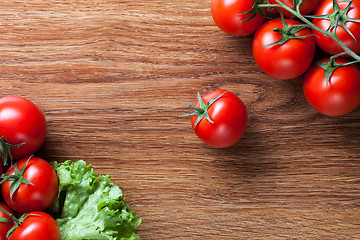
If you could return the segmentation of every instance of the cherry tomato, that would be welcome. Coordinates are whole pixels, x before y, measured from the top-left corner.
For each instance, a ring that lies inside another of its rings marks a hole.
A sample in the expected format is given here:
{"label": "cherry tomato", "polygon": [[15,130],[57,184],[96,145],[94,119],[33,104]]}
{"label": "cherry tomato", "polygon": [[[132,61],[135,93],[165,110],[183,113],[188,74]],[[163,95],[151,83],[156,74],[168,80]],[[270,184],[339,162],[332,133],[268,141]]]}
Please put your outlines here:
{"label": "cherry tomato", "polygon": [[60,231],[59,227],[57,223],[51,216],[44,212],[38,211],[34,211],[28,213],[23,217],[24,219],[22,223],[13,231],[8,240],[38,240],[42,239],[51,240],[60,240],[61,238]]}
{"label": "cherry tomato", "polygon": [[[310,30],[305,28],[296,33],[297,36],[309,36],[301,39],[291,39],[281,44],[268,46],[270,44],[274,43],[282,38],[282,34],[273,30],[275,29],[273,28],[284,29],[282,21],[278,19],[275,20],[271,20],[262,25],[255,33],[252,47],[254,59],[258,65],[265,73],[274,78],[283,80],[295,78],[303,74],[308,68],[310,66],[315,55],[316,46],[314,38]],[[301,24],[299,21],[290,19],[285,19],[287,26],[297,25]]]}
{"label": "cherry tomato", "polygon": [[257,28],[264,22],[265,18],[261,15],[258,12],[255,17],[249,21],[243,22],[249,18],[252,14],[242,14],[251,10],[254,4],[254,0],[211,0],[211,13],[214,21],[219,28],[225,32],[231,35],[238,36],[246,36],[256,31]]}
{"label": "cherry tomato", "polygon": [[[324,115],[333,116],[339,116],[344,115],[352,111],[360,105],[360,70],[354,65],[352,65],[341,67],[335,70],[331,76],[327,86],[324,74],[324,70],[318,66],[314,64],[309,69],[304,75],[303,88],[305,96],[311,106]],[[340,64],[348,62],[348,60],[342,59],[336,59],[336,63]],[[328,62],[328,59],[322,59],[321,62]]]}
{"label": "cherry tomato", "polygon": [[[0,224],[0,240],[7,240],[6,236],[8,232],[12,227],[14,225],[13,221],[9,215],[1,210],[0,211],[0,217],[6,219],[10,221],[8,222],[1,221]],[[7,212],[13,215],[13,211],[5,204],[6,203],[0,202],[0,206]]]}
{"label": "cherry tomato", "polygon": [[12,145],[24,144],[16,148],[11,148],[11,154],[14,159],[19,159],[23,157],[29,156],[37,151],[43,143],[45,139],[47,127],[46,120],[41,110],[32,102],[22,97],[16,96],[7,96],[0,99],[0,137],[3,138],[0,144],[6,144],[2,141]]}
{"label": "cherry tomato", "polygon": [[[342,26],[338,25],[336,32],[337,37],[348,47],[358,55],[360,52],[360,22],[346,21],[345,25],[348,29],[353,35],[352,37]],[[317,44],[322,50],[331,55],[335,55],[344,52],[344,51],[335,41],[321,33],[313,29],[312,32],[316,35],[315,39]],[[319,6],[314,13],[314,15],[320,15],[331,14],[334,12],[333,7],[333,0],[323,0]],[[347,14],[348,17],[356,19],[360,19],[360,0],[354,0]],[[331,23],[330,20],[314,18],[312,22],[315,25],[324,30],[328,29]],[[348,6],[349,2],[341,0],[336,0],[342,10]],[[343,17],[340,17],[339,21],[343,21]],[[333,29],[330,31],[333,32]]]}
{"label": "cherry tomato", "polygon": [[2,183],[1,188],[2,194],[5,201],[8,205],[11,208],[15,211],[21,213],[38,210],[45,210],[53,203],[58,193],[58,178],[56,173],[52,166],[48,162],[41,158],[37,157],[32,157],[28,158],[24,158],[18,161],[6,171],[6,175],[14,175],[16,166],[21,171],[26,163],[22,177],[31,182],[32,183],[20,183],[19,187],[15,191],[12,196],[10,196],[11,192],[10,190],[13,180],[7,180]]}
{"label": "cherry tomato", "polygon": [[[319,4],[320,2],[320,0],[303,0],[303,3],[301,4],[299,9],[301,14],[304,15],[310,14],[310,13],[314,11]],[[294,10],[294,1],[292,0],[281,0],[282,4],[283,3]],[[280,8],[285,17],[289,17],[288,18],[292,17],[292,14],[288,11],[283,8]],[[268,0],[270,4],[279,4],[275,1],[277,0]],[[279,11],[278,7],[274,9],[277,11]]]}
{"label": "cherry tomato", "polygon": [[[211,122],[206,117],[202,117],[200,121],[198,120],[199,116],[195,115],[191,115],[191,123],[196,135],[206,143],[215,148],[225,148],[233,145],[241,139],[246,129],[248,119],[246,107],[240,98],[230,91],[222,90],[217,90],[205,95],[201,100],[205,104],[216,99],[212,104],[204,109],[204,113],[210,118]],[[201,104],[198,101],[194,108],[200,108]],[[201,98],[199,94],[197,98]],[[198,121],[198,124],[194,124]]]}

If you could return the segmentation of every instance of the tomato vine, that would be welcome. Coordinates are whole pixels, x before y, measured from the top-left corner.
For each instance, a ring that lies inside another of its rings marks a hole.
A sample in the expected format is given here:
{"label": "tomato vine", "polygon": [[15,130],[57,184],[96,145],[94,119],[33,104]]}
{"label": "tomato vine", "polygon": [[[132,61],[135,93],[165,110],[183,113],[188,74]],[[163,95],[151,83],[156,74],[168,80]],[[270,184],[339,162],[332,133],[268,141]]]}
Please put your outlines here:
{"label": "tomato vine", "polygon": [[301,4],[303,3],[303,0],[294,0],[294,10],[279,0],[275,0],[278,4],[273,4],[267,3],[259,4],[255,5],[260,8],[273,7],[277,7],[282,8],[293,14],[296,17],[304,23],[305,23],[307,27],[315,30],[327,36],[337,42],[342,49],[343,49],[345,53],[352,57],[355,60],[351,63],[356,63],[360,62],[360,56],[354,52],[341,41],[337,36],[335,31],[329,31],[333,29],[335,30],[339,25],[343,27],[347,32],[348,30],[345,25],[345,22],[350,21],[360,22],[359,19],[350,18],[346,16],[347,11],[348,12],[353,1],[351,0],[347,2],[349,2],[348,7],[343,10],[340,10],[339,6],[336,0],[333,0],[334,12],[332,16],[328,15],[316,16],[316,18],[320,18],[324,19],[333,20],[330,28],[325,31],[311,22],[308,18],[314,18],[314,16],[305,16],[301,14],[299,9]]}
{"label": "tomato vine", "polygon": [[[329,54],[332,55],[328,64],[317,63],[318,66],[324,69],[325,78],[327,83],[328,83],[331,76],[334,71],[340,67],[344,67],[353,64],[360,63],[360,56],[343,43],[337,35],[337,29],[339,26],[343,28],[355,41],[357,40],[355,37],[347,27],[345,23],[349,22],[353,22],[360,23],[360,19],[352,18],[347,15],[352,6],[353,0],[344,0],[343,2],[348,2],[348,4],[344,9],[340,9],[339,4],[336,0],[332,0],[333,9],[333,13],[326,14],[320,15],[303,15],[300,10],[300,6],[303,4],[304,0],[293,0],[293,9],[284,3],[280,0],[274,0],[276,3],[270,3],[266,0],[262,0],[263,3],[255,2],[254,7],[262,9],[265,8],[277,8],[280,13],[281,19],[285,18],[284,17],[281,11],[285,11],[292,14],[293,18],[297,18],[299,20],[304,24],[297,27],[298,28],[306,27],[314,30],[335,41],[341,48],[343,52],[336,54]],[[327,20],[331,22],[329,26],[326,30],[322,29],[311,21],[308,19],[322,19]],[[335,63],[335,59],[345,55],[349,55],[353,60],[345,64],[341,64]],[[282,31],[283,38],[280,40],[270,45],[282,44],[287,40],[286,36],[286,32]],[[274,29],[274,31],[278,31],[278,29]],[[286,27],[284,24],[284,30]]]}

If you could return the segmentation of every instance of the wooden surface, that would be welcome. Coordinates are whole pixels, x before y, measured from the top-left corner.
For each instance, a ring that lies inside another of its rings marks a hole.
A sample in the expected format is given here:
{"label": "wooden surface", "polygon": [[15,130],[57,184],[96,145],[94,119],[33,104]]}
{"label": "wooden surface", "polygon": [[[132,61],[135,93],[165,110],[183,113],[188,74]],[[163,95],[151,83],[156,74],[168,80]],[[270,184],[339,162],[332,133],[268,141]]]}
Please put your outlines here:
{"label": "wooden surface", "polygon": [[[144,240],[180,239],[360,239],[360,108],[345,117],[330,118],[319,114],[309,106],[302,93],[301,78],[288,81],[279,81],[266,76],[256,65],[251,53],[251,37],[231,37],[220,31],[211,20],[210,1],[198,0],[193,1],[123,0],[51,1],[35,0],[13,1],[0,2],[0,66],[1,96],[16,95],[27,97],[42,109],[48,121],[48,137],[38,154],[51,161],[76,160],[83,159],[92,164],[97,172],[111,175],[113,181],[123,189],[127,202],[143,221],[137,232]],[[228,89],[242,98],[248,108],[249,122],[245,136],[234,146],[227,149],[214,149],[201,142],[192,132],[188,118],[177,117],[188,112],[187,104],[195,104],[198,90],[202,95],[219,88]]]}

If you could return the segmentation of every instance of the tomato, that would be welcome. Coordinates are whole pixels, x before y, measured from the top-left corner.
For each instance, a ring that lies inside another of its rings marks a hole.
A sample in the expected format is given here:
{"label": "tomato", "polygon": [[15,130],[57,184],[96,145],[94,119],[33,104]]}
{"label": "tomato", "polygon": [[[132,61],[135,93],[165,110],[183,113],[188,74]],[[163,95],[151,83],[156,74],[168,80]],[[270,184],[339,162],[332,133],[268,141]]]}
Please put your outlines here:
{"label": "tomato", "polygon": [[[324,115],[333,116],[339,116],[344,115],[352,111],[360,105],[360,70],[354,65],[352,65],[341,67],[335,70],[331,76],[327,86],[324,74],[324,70],[318,66],[314,64],[309,69],[304,75],[303,90],[306,98],[311,106]],[[336,63],[340,64],[348,62],[346,59],[336,59]],[[327,63],[329,59],[322,59],[321,62]]]}
{"label": "tomato", "polygon": [[261,15],[257,13],[254,18],[249,21],[243,22],[243,21],[248,19],[252,14],[241,14],[247,12],[252,9],[254,4],[254,0],[211,0],[211,11],[212,17],[217,26],[222,30],[227,33],[231,35],[238,36],[246,36],[256,31],[257,28],[264,22],[265,18]]}
{"label": "tomato", "polygon": [[[320,0],[303,0],[303,3],[301,4],[299,9],[301,14],[304,15],[310,14],[310,13],[314,11],[319,4],[320,2]],[[281,0],[282,4],[283,3],[294,10],[294,0]],[[292,17],[292,14],[288,11],[283,8],[281,8],[281,10],[285,17],[289,17],[288,18]],[[277,0],[268,0],[270,4],[279,4],[275,1]],[[277,11],[279,11],[278,7],[274,9]]]}
{"label": "tomato", "polygon": [[[4,179],[1,188],[2,194],[5,201],[14,211],[21,213],[38,210],[43,210],[48,208],[54,201],[58,193],[58,186],[59,184],[57,175],[53,167],[48,162],[41,158],[32,156],[34,157],[20,159],[6,171],[6,174],[3,178]],[[24,178],[32,183],[21,183],[11,197],[11,186],[14,181],[11,177],[8,181],[6,175],[12,177],[14,176],[15,170],[15,166],[21,171],[23,169],[22,177],[18,170],[17,178],[18,179]]]}
{"label": "tomato", "polygon": [[290,79],[295,78],[303,74],[308,68],[310,66],[315,55],[316,46],[314,38],[309,29],[305,28],[293,35],[300,36],[309,36],[301,39],[291,39],[281,44],[269,46],[268,45],[282,39],[282,34],[273,30],[276,28],[285,30],[292,26],[301,24],[299,21],[290,19],[284,19],[288,27],[283,26],[282,20],[278,19],[271,20],[262,25],[255,33],[252,47],[254,59],[263,72],[276,79]]}
{"label": "tomato", "polygon": [[[46,120],[41,110],[32,102],[22,97],[16,96],[7,96],[0,99],[0,137],[3,138],[0,144],[4,145],[9,144],[13,145],[24,144],[17,148],[11,148],[11,154],[14,159],[19,159],[30,155],[36,152],[44,142],[46,134],[47,126]],[[3,158],[8,156],[6,154]]]}
{"label": "tomato", "polygon": [[38,240],[42,239],[51,240],[61,240],[60,230],[58,225],[56,221],[48,214],[44,212],[38,211],[28,212],[23,218],[23,220],[21,223],[10,235],[9,240],[34,240],[38,239]]}
{"label": "tomato", "polygon": [[[183,116],[191,115],[191,123],[196,135],[206,143],[215,148],[225,148],[233,145],[241,139],[246,129],[248,119],[246,107],[240,98],[230,91],[222,90],[217,90],[207,94],[202,98],[198,95],[199,100],[193,109],[202,108],[203,110],[198,109],[191,113]],[[195,115],[197,111],[204,111],[202,116]],[[201,106],[207,104],[206,108]],[[207,115],[213,123],[208,120]],[[210,105],[209,101],[214,103]],[[205,104],[201,104],[202,101]]]}
{"label": "tomato", "polygon": [[[9,222],[0,221],[0,240],[7,240],[6,237],[6,236],[8,232],[12,227],[13,225],[13,221],[11,217],[6,213],[2,210],[0,210],[0,217],[9,220]],[[6,211],[7,212],[11,214],[13,214],[13,212],[5,203],[1,202],[0,203],[0,207]]]}
{"label": "tomato", "polygon": [[[347,21],[345,25],[348,29],[353,35],[352,37],[343,27],[339,25],[336,30],[336,34],[339,39],[348,47],[358,55],[360,52],[360,22]],[[331,55],[335,55],[344,52],[344,51],[335,41],[321,33],[313,29],[313,33],[316,35],[315,39],[317,44],[322,50]],[[319,6],[314,13],[315,16],[318,15],[332,14],[334,12],[333,7],[333,0],[323,0]],[[345,16],[356,19],[360,19],[360,0],[354,0],[349,10]],[[331,23],[330,20],[316,18],[311,22],[315,25],[324,30],[328,29]],[[345,9],[348,5],[350,3],[342,0],[337,0],[338,5],[341,10]],[[336,20],[337,16],[341,16],[341,14],[335,14],[333,22],[337,21]],[[339,22],[343,22],[345,20],[344,17],[339,17]],[[333,29],[330,30],[333,32]]]}

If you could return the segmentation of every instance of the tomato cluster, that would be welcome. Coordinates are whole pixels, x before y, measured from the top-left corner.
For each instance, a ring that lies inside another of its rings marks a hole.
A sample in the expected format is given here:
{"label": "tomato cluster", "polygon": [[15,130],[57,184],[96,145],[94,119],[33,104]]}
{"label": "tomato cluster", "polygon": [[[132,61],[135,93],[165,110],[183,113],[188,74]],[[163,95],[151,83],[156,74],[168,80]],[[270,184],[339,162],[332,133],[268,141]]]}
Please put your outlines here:
{"label": "tomato cluster", "polygon": [[55,219],[45,212],[51,205],[57,196],[59,183],[57,175],[53,167],[45,160],[39,157],[33,156],[43,143],[46,137],[47,123],[42,111],[32,102],[25,98],[17,96],[7,96],[0,99],[0,145],[2,160],[0,163],[1,187],[1,191],[4,202],[0,202],[0,240],[32,240],[37,239],[60,240],[60,230]]}
{"label": "tomato cluster", "polygon": [[[352,111],[360,105],[360,71],[356,64],[360,62],[360,8],[360,0],[343,1],[337,0],[211,0],[211,12],[214,21],[220,29],[229,34],[236,36],[246,36],[253,34],[252,50],[255,61],[263,72],[276,79],[287,80],[303,76],[303,88],[304,94],[310,105],[322,114],[330,116],[339,116],[344,115]],[[328,55],[325,59],[317,60],[318,52]]]}

